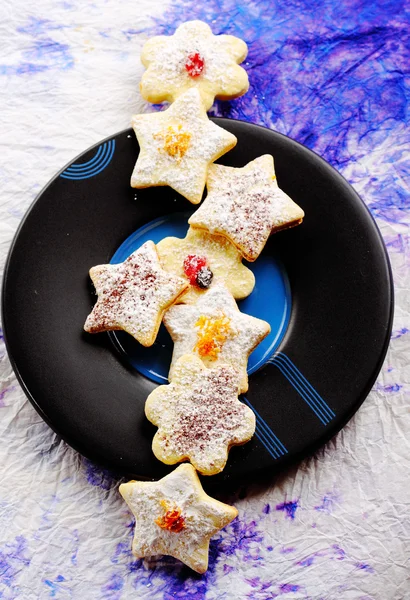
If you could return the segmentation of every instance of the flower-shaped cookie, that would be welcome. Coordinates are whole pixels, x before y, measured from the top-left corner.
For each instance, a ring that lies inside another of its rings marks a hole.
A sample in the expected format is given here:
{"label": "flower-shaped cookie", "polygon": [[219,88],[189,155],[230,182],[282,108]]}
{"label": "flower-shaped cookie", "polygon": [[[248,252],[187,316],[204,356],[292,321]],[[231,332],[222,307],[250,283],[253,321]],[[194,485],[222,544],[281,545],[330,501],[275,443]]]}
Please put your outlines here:
{"label": "flower-shaped cookie", "polygon": [[207,110],[212,106],[215,97],[227,100],[243,95],[249,88],[247,72],[239,65],[247,56],[247,44],[238,38],[230,35],[213,35],[211,29],[206,23],[197,20],[182,23],[172,36],[156,36],[147,41],[142,50],[141,60],[147,70],[142,77],[140,88],[142,96],[150,102],[157,103],[164,101],[173,102],[181,93],[195,86],[200,92]]}
{"label": "flower-shaped cookie", "polygon": [[236,145],[237,140],[235,136],[209,120],[197,89],[191,89],[184,93],[166,110],[162,112],[135,115],[132,119],[132,124],[140,146],[140,152],[131,177],[131,186],[135,188],[168,185],[194,204],[201,202],[209,165]]}
{"label": "flower-shaped cookie", "polygon": [[135,530],[132,548],[134,555],[138,558],[160,555],[170,555],[180,560],[199,573],[204,573],[207,569],[210,538],[234,519],[238,513],[235,508],[218,501],[207,495],[204,491],[194,468],[188,464],[183,464],[157,482],[147,482],[133,481],[120,485],[119,490],[135,517]]}
{"label": "flower-shaped cookie", "polygon": [[214,367],[224,364],[228,364],[235,368],[240,374],[240,392],[245,393],[248,388],[247,365],[249,355],[253,350],[270,332],[270,326],[267,322],[240,312],[234,299],[228,289],[218,284],[209,290],[193,305],[183,305],[173,306],[164,314],[164,323],[170,334],[174,343],[174,347],[172,361],[168,379],[172,382],[176,362],[182,355],[191,353],[198,355],[207,367]]}
{"label": "flower-shaped cookie", "polygon": [[238,400],[239,386],[239,376],[237,371],[229,365],[223,365],[213,369],[207,369],[199,357],[193,355],[184,355],[177,362],[174,368],[172,384],[157,387],[147,398],[145,409],[146,417],[159,428],[154,437],[152,446],[155,456],[166,464],[174,464],[188,459],[198,471],[205,475],[212,475],[222,471],[227,461],[229,448],[234,445],[243,444],[250,440],[255,430],[255,417],[253,411]]}
{"label": "flower-shaped cookie", "polygon": [[218,235],[212,235],[205,231],[198,229],[190,228],[185,238],[166,237],[157,244],[157,249],[160,261],[164,269],[180,277],[184,277],[188,281],[192,282],[188,290],[179,300],[184,303],[195,303],[208,288],[199,286],[194,278],[190,278],[186,271],[187,259],[194,257],[201,258],[213,276],[208,286],[212,286],[219,282],[224,284],[236,299],[243,299],[251,293],[255,284],[255,278],[252,272],[242,264],[242,257],[239,251],[225,237]]}
{"label": "flower-shaped cookie", "polygon": [[207,186],[208,193],[203,205],[188,219],[191,226],[207,230],[211,233],[223,235],[233,243],[247,260],[254,261],[260,254],[270,234],[300,224],[304,216],[303,210],[277,186],[272,155],[264,155],[252,161],[242,168],[235,168],[219,165],[211,165],[208,171]]}
{"label": "flower-shaped cookie", "polygon": [[122,263],[113,265],[109,264],[96,266],[90,269],[90,276],[94,284],[98,296],[98,300],[86,321],[84,328],[87,332],[94,333],[105,331],[122,329],[129,333],[144,346],[151,346],[155,341],[164,311],[189,287],[186,281],[165,271],[161,267],[156,250],[155,245],[152,241],[147,241]]}

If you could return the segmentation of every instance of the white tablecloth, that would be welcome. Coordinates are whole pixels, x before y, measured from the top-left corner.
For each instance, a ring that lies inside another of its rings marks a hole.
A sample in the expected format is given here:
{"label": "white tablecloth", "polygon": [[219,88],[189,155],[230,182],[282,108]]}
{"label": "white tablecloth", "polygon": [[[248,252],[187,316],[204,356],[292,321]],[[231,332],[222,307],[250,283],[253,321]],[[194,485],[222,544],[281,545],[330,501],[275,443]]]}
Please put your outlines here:
{"label": "white tablecloth", "polygon": [[4,0],[0,8],[1,185],[0,208],[0,260],[2,265],[19,222],[37,193],[64,164],[90,145],[129,125],[131,113],[150,110],[139,96],[138,85],[142,70],[138,57],[142,44],[152,33],[172,32],[178,22],[192,18],[204,18],[218,31],[241,35],[250,45],[248,65],[252,86],[247,96],[231,105],[219,104],[216,113],[261,123],[306,143],[337,167],[359,192],[373,212],[388,247],[395,278],[396,310],[392,341],[382,372],[366,402],[344,430],[314,457],[285,473],[269,485],[249,486],[227,499],[239,509],[239,519],[212,541],[209,573],[201,578],[165,559],[156,569],[131,557],[132,517],[118,493],[116,478],[77,454],[48,428],[26,399],[13,374],[3,343],[1,347],[0,386],[0,598],[26,600],[47,598],[84,600],[145,598],[234,599],[389,600],[410,598],[409,563],[410,550],[409,475],[410,458],[409,275],[409,134],[406,126],[409,104],[408,60],[409,22],[403,2],[352,1],[343,5],[335,0],[284,2],[277,0],[227,0],[203,2],[176,0],[168,5],[158,0],[81,2],[77,0]]}

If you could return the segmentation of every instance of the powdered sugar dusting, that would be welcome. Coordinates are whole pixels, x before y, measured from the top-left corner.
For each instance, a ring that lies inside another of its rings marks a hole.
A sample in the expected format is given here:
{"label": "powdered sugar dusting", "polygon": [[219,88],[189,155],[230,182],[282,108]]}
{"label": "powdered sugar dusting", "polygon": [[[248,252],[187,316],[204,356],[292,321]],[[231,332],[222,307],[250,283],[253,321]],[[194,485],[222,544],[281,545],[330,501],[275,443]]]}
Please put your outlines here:
{"label": "powdered sugar dusting", "polygon": [[188,458],[197,470],[205,474],[214,474],[220,472],[226,464],[228,451],[230,446],[248,441],[254,433],[255,419],[253,412],[238,400],[238,373],[233,367],[224,365],[213,369],[206,369],[200,359],[193,355],[183,355],[176,364],[172,383],[158,388],[148,397],[146,407],[147,418],[159,428],[154,440],[153,449],[159,459],[171,464]]}
{"label": "powdered sugar dusting", "polygon": [[90,274],[98,295],[98,300],[93,310],[87,319],[84,328],[91,333],[116,329],[123,329],[132,335],[145,346],[153,343],[160,324],[163,311],[182,293],[187,286],[184,280],[166,272],[161,268],[154,242],[148,241],[131,255],[122,263],[115,265],[103,265],[92,268]]}
{"label": "powdered sugar dusting", "polygon": [[202,316],[211,319],[226,318],[229,322],[229,333],[221,344],[216,358],[201,356],[201,359],[207,367],[214,367],[224,364],[228,364],[237,369],[240,374],[240,393],[246,392],[248,387],[247,368],[248,357],[251,352],[270,332],[270,325],[264,321],[240,312],[234,299],[228,289],[221,285],[216,285],[202,295],[196,304],[172,306],[164,315],[164,324],[170,333],[174,343],[173,356],[168,380],[172,381],[176,362],[182,355],[192,353],[199,355],[197,347],[199,333],[197,323]]}
{"label": "powdered sugar dusting", "polygon": [[[198,570],[207,559],[207,546],[210,537],[234,518],[236,514],[236,510],[205,495],[191,465],[184,464],[175,469],[171,474],[156,482],[130,482],[120,486],[120,491],[135,516],[135,534],[133,544],[133,552],[139,557],[151,556],[161,554],[171,555],[182,560]],[[184,520],[184,528],[177,532],[171,531],[160,527],[155,521],[164,514],[164,503],[179,508]]]}
{"label": "powdered sugar dusting", "polygon": [[205,228],[211,232],[225,235],[231,240],[247,259],[253,261],[259,256],[272,230],[288,227],[300,222],[304,215],[302,209],[296,204],[278,187],[275,176],[272,156],[266,155],[258,158],[241,169],[212,164],[209,170],[207,182],[208,194],[203,204],[190,218],[189,222],[192,226]]}
{"label": "powdered sugar dusting", "polygon": [[[156,245],[163,268],[172,273],[189,281],[184,271],[184,262],[189,255],[198,255],[206,258],[209,267],[213,274],[213,278],[210,285],[210,289],[219,283],[225,284],[235,298],[240,299],[247,297],[252,291],[255,283],[254,274],[242,264],[242,257],[238,250],[225,237],[218,235],[212,235],[202,230],[190,228],[186,237],[182,239],[171,237],[165,238]],[[195,285],[191,285],[188,290],[181,298],[181,302],[188,303],[195,303],[206,291]]]}
{"label": "powdered sugar dusting", "polygon": [[[247,49],[245,42],[233,36],[223,35],[215,36],[208,25],[201,21],[187,21],[177,28],[174,35],[153,37],[144,47],[141,58],[144,65],[148,67],[141,80],[141,93],[148,101],[159,102],[166,100],[172,101],[180,94],[193,87],[199,88],[207,110],[211,106],[216,96],[233,98],[246,92],[249,84],[246,71],[237,65],[246,57]],[[194,69],[192,68],[193,56],[196,60]]]}
{"label": "powdered sugar dusting", "polygon": [[[235,136],[209,120],[204,109],[198,90],[192,88],[180,96],[170,108],[163,112],[137,115],[132,118],[132,125],[140,145],[140,153],[131,178],[131,186],[136,187],[146,187],[156,185],[169,185],[193,203],[200,202],[203,192],[209,164],[232,148],[238,142]],[[173,144],[166,144],[169,137],[173,138]],[[172,137],[170,132],[174,132]]]}

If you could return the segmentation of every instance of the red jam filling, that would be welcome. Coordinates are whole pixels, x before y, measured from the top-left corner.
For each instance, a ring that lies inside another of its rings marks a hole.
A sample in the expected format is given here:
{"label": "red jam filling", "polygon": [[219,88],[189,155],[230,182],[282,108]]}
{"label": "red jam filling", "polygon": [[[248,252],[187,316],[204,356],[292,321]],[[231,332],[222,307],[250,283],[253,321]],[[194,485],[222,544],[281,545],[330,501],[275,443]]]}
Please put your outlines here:
{"label": "red jam filling", "polygon": [[174,507],[170,508],[168,503],[165,501],[160,501],[162,506],[167,509],[165,515],[158,517],[155,521],[156,524],[163,529],[176,533],[178,533],[185,528],[185,520],[181,513],[180,509],[178,507]]}
{"label": "red jam filling", "polygon": [[192,54],[188,55],[185,65],[185,69],[190,77],[195,78],[201,75],[204,69],[204,60],[202,56],[197,52]]}
{"label": "red jam filling", "polygon": [[184,272],[187,277],[192,285],[196,285],[197,281],[196,279],[199,271],[207,265],[207,260],[205,257],[196,255],[188,255],[185,259],[183,264]]}

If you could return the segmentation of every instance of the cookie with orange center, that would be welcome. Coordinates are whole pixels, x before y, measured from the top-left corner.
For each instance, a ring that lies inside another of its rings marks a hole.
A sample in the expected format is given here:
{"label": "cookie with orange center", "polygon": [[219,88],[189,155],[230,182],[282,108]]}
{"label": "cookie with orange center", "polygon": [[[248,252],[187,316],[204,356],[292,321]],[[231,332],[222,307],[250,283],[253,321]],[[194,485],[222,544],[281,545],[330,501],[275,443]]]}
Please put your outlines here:
{"label": "cookie with orange center", "polygon": [[157,36],[150,39],[144,45],[140,59],[147,70],[143,75],[140,84],[141,95],[150,102],[157,103],[164,101],[172,102],[185,91],[194,87],[200,92],[207,110],[211,107],[216,97],[223,100],[230,100],[244,94],[250,88],[247,73],[239,64],[247,57],[247,44],[239,38],[229,35],[214,35],[207,24],[198,20],[186,22],[179,26],[173,36]]}
{"label": "cookie with orange center", "polygon": [[203,203],[188,221],[192,227],[203,229],[210,233],[223,235],[232,242],[247,261],[254,261],[259,256],[271,234],[301,224],[305,213],[277,184],[272,155],[264,155],[252,161],[242,168],[236,168],[219,165],[211,165],[208,172],[207,185],[208,193]]}
{"label": "cookie with orange center", "polygon": [[131,177],[131,187],[138,188],[168,185],[195,205],[201,201],[209,165],[236,145],[237,141],[235,136],[209,120],[198,90],[192,89],[182,94],[168,109],[162,112],[134,115],[132,119],[132,125],[140,146],[140,152]]}
{"label": "cookie with orange center", "polygon": [[84,326],[85,332],[94,333],[112,330],[125,330],[144,346],[151,346],[155,341],[164,311],[182,295],[188,287],[188,283],[183,279],[166,272],[160,265],[155,245],[152,241],[147,241],[122,263],[101,265],[91,268],[90,275],[98,295],[98,299]]}
{"label": "cookie with orange center", "polygon": [[153,452],[158,459],[166,464],[173,464],[187,460],[203,475],[213,475],[222,471],[227,461],[229,449],[235,445],[242,445],[251,439],[255,430],[255,417],[253,411],[238,400],[240,378],[238,371],[229,365],[222,365],[208,370],[198,355],[188,354],[179,358],[174,367],[172,382],[168,385],[159,386],[148,396],[145,407],[145,413],[149,421],[158,427],[152,443]]}
{"label": "cookie with orange center", "polygon": [[245,393],[248,388],[247,363],[249,355],[255,348],[270,332],[270,326],[267,322],[243,313],[239,309],[231,293],[224,286],[216,285],[199,298],[196,304],[172,306],[164,315],[164,323],[174,343],[173,355],[168,380],[173,381],[175,364],[182,355],[191,353],[197,355],[207,367],[215,367],[221,364],[228,364],[237,369],[240,375],[240,392]]}
{"label": "cookie with orange center", "polygon": [[237,517],[238,512],[235,508],[218,501],[207,495],[204,491],[194,468],[189,464],[183,464],[157,482],[148,482],[132,481],[120,485],[119,491],[135,517],[135,529],[131,552],[138,558],[160,555],[168,555],[173,556],[201,574],[207,570],[210,538]]}
{"label": "cookie with orange center", "polygon": [[242,257],[239,251],[223,236],[210,234],[202,230],[190,228],[185,238],[166,237],[157,244],[157,248],[161,263],[164,269],[171,273],[186,280],[191,285],[185,294],[178,301],[189,304],[195,303],[207,290],[218,284],[224,284],[236,299],[243,299],[251,293],[255,284],[255,278],[251,270],[242,264]]}

